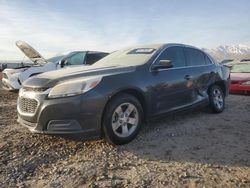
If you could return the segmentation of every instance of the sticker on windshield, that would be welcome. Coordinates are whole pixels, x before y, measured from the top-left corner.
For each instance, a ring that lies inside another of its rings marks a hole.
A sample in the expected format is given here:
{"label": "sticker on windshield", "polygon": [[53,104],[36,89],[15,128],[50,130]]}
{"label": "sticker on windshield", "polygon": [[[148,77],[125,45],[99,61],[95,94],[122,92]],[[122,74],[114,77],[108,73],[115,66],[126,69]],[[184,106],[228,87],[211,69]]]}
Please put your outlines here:
{"label": "sticker on windshield", "polygon": [[152,48],[136,48],[138,49],[134,49],[127,53],[128,54],[149,54],[153,53],[156,49]]}

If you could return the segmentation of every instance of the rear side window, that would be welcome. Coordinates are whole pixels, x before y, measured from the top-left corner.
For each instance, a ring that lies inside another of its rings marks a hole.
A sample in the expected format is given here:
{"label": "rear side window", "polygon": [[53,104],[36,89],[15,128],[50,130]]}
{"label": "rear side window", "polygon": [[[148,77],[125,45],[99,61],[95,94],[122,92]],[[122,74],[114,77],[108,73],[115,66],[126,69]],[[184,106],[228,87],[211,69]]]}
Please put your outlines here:
{"label": "rear side window", "polygon": [[168,48],[162,53],[158,59],[158,63],[161,60],[170,60],[173,65],[173,67],[184,67],[185,65],[185,58],[184,51],[182,47],[170,47]]}
{"label": "rear side window", "polygon": [[208,64],[212,64],[212,62],[210,58],[206,55],[205,54],[205,58],[206,64],[210,65]]}
{"label": "rear side window", "polygon": [[190,48],[185,48],[185,53],[187,60],[187,65],[190,66],[195,66],[204,65],[206,64],[205,57],[204,53],[201,51],[196,49]]}
{"label": "rear side window", "polygon": [[87,54],[85,61],[85,64],[90,65],[91,65],[98,61],[107,55],[108,54],[102,53],[98,53],[94,54]]}

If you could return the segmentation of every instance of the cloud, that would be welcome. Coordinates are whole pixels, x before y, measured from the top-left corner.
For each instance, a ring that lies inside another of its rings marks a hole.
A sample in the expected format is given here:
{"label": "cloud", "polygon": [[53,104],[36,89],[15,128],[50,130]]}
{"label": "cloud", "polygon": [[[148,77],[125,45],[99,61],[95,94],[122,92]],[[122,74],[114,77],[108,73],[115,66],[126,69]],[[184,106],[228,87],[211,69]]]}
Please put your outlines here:
{"label": "cloud", "polygon": [[97,23],[92,25],[87,22],[86,19],[75,19],[59,12],[51,10],[45,5],[41,4],[34,6],[31,4],[27,4],[9,3],[6,1],[0,4],[0,59],[21,59],[23,56],[22,52],[15,46],[15,41],[19,40],[23,40],[27,42],[41,53],[44,57],[49,57],[60,52],[76,50],[98,50],[111,51],[123,47],[138,44],[142,30],[142,28],[136,29],[130,27],[129,20],[123,20],[126,23],[118,24],[108,20],[105,24]]}
{"label": "cloud", "polygon": [[[250,44],[249,13],[244,3],[232,2],[229,8],[228,3],[222,2],[216,7],[210,2],[197,3],[196,1],[188,2],[157,1],[157,4],[153,1],[119,1],[111,0],[107,2],[99,0],[91,1],[73,1],[45,0],[41,1],[37,0],[29,1],[25,0],[21,1],[15,0],[0,0],[0,59],[23,59],[23,54],[15,45],[16,40],[23,40],[27,42],[36,49],[46,58],[59,53],[67,51],[80,50],[95,50],[112,51],[121,48],[137,44],[146,43],[153,43],[176,42],[189,44],[201,47],[214,47],[217,45],[243,43]],[[231,7],[235,7],[232,5],[237,5],[232,13]],[[207,7],[205,11],[203,7]]]}

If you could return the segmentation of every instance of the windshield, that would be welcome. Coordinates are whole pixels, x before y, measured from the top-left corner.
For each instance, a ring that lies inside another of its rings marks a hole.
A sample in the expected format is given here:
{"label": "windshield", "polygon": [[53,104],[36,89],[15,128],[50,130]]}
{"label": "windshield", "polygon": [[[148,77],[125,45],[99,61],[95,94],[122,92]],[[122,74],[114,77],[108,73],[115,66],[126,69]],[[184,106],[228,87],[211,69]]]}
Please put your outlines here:
{"label": "windshield", "polygon": [[248,64],[241,64],[233,65],[231,69],[231,72],[234,73],[250,73],[250,63]]}
{"label": "windshield", "polygon": [[128,48],[130,49],[125,49],[116,51],[105,57],[94,64],[94,66],[135,66],[145,64],[155,53],[157,49],[155,48]]}
{"label": "windshield", "polygon": [[62,55],[58,56],[52,57],[46,60],[48,62],[56,63],[61,60],[61,59],[65,56]]}

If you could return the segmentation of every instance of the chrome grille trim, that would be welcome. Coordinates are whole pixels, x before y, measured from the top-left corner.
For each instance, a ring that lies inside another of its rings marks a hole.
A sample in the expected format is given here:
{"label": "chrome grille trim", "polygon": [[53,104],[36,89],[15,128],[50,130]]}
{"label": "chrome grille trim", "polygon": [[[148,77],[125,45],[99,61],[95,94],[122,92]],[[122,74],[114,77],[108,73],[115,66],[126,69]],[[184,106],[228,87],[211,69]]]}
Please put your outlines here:
{"label": "chrome grille trim", "polygon": [[24,87],[22,88],[24,92],[43,92],[47,90],[49,88],[36,88],[28,87]]}
{"label": "chrome grille trim", "polygon": [[[17,109],[19,114],[25,116],[30,116],[30,117],[34,116],[39,108],[41,100],[40,97],[42,96],[46,96],[50,92],[51,88],[47,89],[46,90],[42,92],[26,91],[22,88],[19,91],[19,95],[17,103]],[[25,101],[31,104],[28,104],[27,111],[25,108],[21,107],[23,98],[25,98],[23,99],[28,101]],[[35,107],[33,107],[34,104]],[[29,109],[30,108],[32,109]],[[35,111],[34,109],[35,108]]]}
{"label": "chrome grille trim", "polygon": [[20,111],[21,112],[27,114],[33,114],[35,113],[38,106],[38,101],[35,99],[30,98],[26,98],[20,97],[18,100],[18,107]]}

